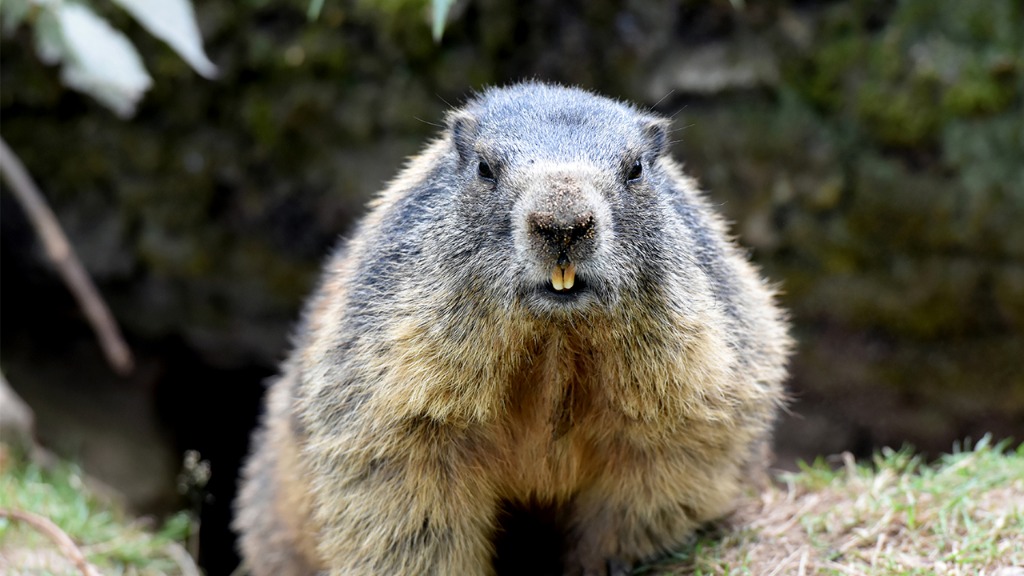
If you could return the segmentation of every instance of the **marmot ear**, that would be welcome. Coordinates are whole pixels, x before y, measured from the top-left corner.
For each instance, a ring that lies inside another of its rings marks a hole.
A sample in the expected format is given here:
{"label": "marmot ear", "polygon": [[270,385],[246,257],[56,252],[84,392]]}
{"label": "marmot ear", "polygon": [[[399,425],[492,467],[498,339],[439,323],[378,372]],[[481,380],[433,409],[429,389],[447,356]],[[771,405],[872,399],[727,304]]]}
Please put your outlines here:
{"label": "marmot ear", "polygon": [[459,154],[461,161],[465,162],[469,160],[473,153],[473,145],[478,129],[478,123],[475,117],[463,110],[459,110],[448,113],[446,120],[447,127],[454,145]]}
{"label": "marmot ear", "polygon": [[668,136],[671,128],[671,121],[665,118],[655,117],[647,117],[645,121],[642,131],[649,146],[656,156],[660,156],[668,152],[669,138]]}

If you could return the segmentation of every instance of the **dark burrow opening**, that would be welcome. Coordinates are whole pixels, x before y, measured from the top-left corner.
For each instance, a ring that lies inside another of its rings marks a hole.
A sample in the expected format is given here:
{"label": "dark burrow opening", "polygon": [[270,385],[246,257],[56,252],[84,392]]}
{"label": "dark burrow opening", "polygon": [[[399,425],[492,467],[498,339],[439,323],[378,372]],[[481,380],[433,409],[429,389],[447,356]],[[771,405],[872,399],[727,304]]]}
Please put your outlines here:
{"label": "dark burrow opening", "polygon": [[524,504],[504,503],[498,519],[498,529],[494,538],[495,552],[493,565],[498,576],[558,576],[562,574],[562,557],[565,545],[564,526],[559,520],[559,511],[556,506],[534,503]]}

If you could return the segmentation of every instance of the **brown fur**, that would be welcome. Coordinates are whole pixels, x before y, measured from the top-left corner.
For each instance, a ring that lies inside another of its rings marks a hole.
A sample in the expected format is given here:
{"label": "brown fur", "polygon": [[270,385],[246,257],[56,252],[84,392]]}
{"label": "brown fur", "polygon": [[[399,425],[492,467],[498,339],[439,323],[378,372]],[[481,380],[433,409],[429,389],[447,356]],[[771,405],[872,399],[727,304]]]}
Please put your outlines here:
{"label": "brown fur", "polygon": [[[487,258],[454,269],[442,247],[475,233],[474,218],[453,214],[485,200],[486,181],[457,191],[459,202],[411,234],[392,225],[410,197],[438,178],[438,166],[462,166],[469,153],[460,146],[464,121],[484,135],[489,117],[471,107],[453,115],[446,135],[424,151],[376,200],[354,236],[328,264],[322,286],[309,307],[291,359],[269,394],[267,414],[245,474],[236,523],[245,557],[253,574],[309,574],[321,569],[332,574],[490,574],[496,518],[503,502],[549,502],[564,508],[568,527],[567,572],[617,575],[680,544],[698,525],[728,514],[746,476],[764,466],[759,459],[781,402],[789,340],[771,292],[725,235],[724,226],[671,159],[652,144],[646,179],[629,190],[651,206],[634,217],[642,226],[665,230],[655,264],[658,282],[639,282],[645,266],[622,276],[622,288],[600,305],[529,304],[531,297],[503,291],[507,282],[495,276],[511,266],[500,251],[493,269]],[[601,230],[597,250],[590,278],[597,286],[604,269],[612,276],[630,260],[614,251],[649,250],[620,225],[613,236],[609,219],[627,207],[612,191],[623,185],[588,166],[571,163],[553,167],[572,195],[576,181],[594,182],[600,194],[571,200],[593,208]],[[408,234],[419,249],[391,276],[387,266],[372,267],[396,235]],[[526,97],[580,98],[583,107],[619,106],[573,90],[526,84]],[[529,169],[495,178],[524,198],[547,165],[530,161]],[[667,181],[682,194],[682,200],[658,190]],[[499,237],[498,250],[523,243]],[[679,226],[697,217],[701,231]],[[664,212],[681,200],[680,217]],[[383,285],[368,276],[379,268]],[[638,121],[661,122],[637,112]]]}

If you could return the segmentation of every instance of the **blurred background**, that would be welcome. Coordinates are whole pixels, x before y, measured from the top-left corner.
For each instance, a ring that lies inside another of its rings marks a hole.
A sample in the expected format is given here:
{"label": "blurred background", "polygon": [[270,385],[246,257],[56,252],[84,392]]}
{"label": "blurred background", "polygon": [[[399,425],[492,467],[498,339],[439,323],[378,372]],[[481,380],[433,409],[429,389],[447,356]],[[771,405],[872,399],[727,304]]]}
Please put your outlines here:
{"label": "blurred background", "polygon": [[[6,189],[0,196],[2,303],[0,365],[13,388],[35,411],[38,440],[123,494],[135,511],[153,514],[195,505],[202,518],[200,561],[210,574],[228,574],[236,565],[228,523],[237,471],[258,413],[264,385],[288,350],[288,333],[330,247],[347,233],[369,198],[435,133],[445,111],[481,87],[534,78],[576,85],[652,108],[675,119],[675,155],[700,182],[768,277],[780,284],[800,345],[791,370],[792,409],[778,426],[776,466],[847,450],[862,458],[883,446],[910,444],[931,455],[987,433],[1024,440],[1024,9],[1020,0],[768,0],[600,0],[456,1],[439,44],[433,40],[427,0],[327,0],[311,22],[306,0],[207,0],[194,7],[204,45],[220,75],[207,80],[125,14],[98,1],[92,5],[135,43],[155,81],[131,119],[120,119],[95,101],[63,86],[58,69],[39,61],[31,28],[20,26],[5,32],[0,49],[0,109],[3,138],[35,178],[124,332],[137,360],[131,375],[118,377],[108,366],[81,311],[54,272],[19,204]],[[182,495],[177,482],[185,450],[197,450],[211,468],[205,495]]]}

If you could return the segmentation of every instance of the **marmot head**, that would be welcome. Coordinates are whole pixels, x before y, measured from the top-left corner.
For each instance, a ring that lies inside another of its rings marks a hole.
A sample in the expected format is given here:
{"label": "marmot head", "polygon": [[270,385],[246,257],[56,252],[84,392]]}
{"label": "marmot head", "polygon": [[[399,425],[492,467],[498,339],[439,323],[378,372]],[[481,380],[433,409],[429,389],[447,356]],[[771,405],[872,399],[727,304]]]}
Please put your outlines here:
{"label": "marmot head", "polygon": [[574,314],[599,308],[612,309],[626,296],[647,300],[645,292],[656,290],[668,267],[679,264],[662,247],[683,240],[671,229],[679,199],[667,157],[669,121],[640,111],[631,106],[576,89],[533,83],[488,90],[449,115],[446,140],[450,145],[459,193],[455,198],[463,238],[479,250],[478,273],[496,281],[491,285],[534,313],[542,315]]}

